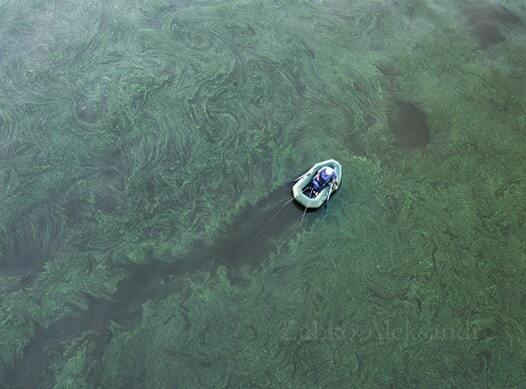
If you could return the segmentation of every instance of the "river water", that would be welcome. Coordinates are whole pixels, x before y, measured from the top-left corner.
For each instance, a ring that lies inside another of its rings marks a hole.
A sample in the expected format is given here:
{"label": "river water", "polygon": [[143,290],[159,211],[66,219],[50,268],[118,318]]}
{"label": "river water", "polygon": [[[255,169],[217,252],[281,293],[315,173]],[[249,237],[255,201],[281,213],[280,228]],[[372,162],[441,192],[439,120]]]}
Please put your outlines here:
{"label": "river water", "polygon": [[[526,6],[523,1],[373,0],[254,1],[222,0],[72,1],[0,0],[0,386],[11,388],[252,387],[520,387],[525,381],[525,237],[526,199],[524,146],[525,112]],[[318,161],[334,158],[343,164],[342,186],[325,208],[307,213],[290,198],[293,180]]]}

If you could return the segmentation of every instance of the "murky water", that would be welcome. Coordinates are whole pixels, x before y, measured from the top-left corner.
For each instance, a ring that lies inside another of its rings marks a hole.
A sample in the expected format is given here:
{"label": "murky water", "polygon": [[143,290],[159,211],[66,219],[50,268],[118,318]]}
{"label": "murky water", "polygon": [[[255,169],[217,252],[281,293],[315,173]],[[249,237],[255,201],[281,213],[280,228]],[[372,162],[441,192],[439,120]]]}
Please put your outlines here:
{"label": "murky water", "polygon": [[[220,265],[226,266],[230,278],[234,283],[239,276],[240,267],[255,267],[272,251],[272,239],[286,239],[286,235],[294,228],[307,228],[314,218],[323,214],[309,211],[307,218],[302,218],[305,210],[292,200],[291,193],[292,184],[288,183],[278,188],[258,202],[245,208],[225,229],[214,243],[198,245],[196,250],[188,254],[188,258],[178,261],[176,265],[165,263],[158,263],[130,266],[128,270],[129,276],[118,284],[118,289],[111,301],[91,299],[89,310],[79,316],[58,321],[46,329],[41,329],[35,334],[34,339],[27,347],[24,356],[13,371],[5,379],[6,386],[16,388],[37,387],[45,379],[49,363],[47,354],[60,351],[63,340],[73,338],[84,332],[92,332],[96,337],[97,349],[94,353],[101,358],[111,334],[107,330],[110,320],[126,327],[141,314],[141,306],[146,301],[161,298],[178,287],[177,279],[190,276],[194,273],[207,272],[215,272]],[[28,370],[34,373],[27,374]]]}
{"label": "murky water", "polygon": [[[0,386],[9,388],[224,387],[312,388],[367,387],[520,387],[525,381],[524,245],[526,205],[524,144],[526,84],[526,6],[522,0],[477,2],[388,0],[274,1],[188,1],[154,0],[138,3],[121,0],[101,2],[0,1]],[[344,165],[344,183],[327,208],[305,213],[291,199],[291,181],[316,162],[334,157]],[[470,336],[456,336],[458,327]]]}
{"label": "murky water", "polygon": [[496,5],[492,6],[475,6],[467,7],[466,12],[466,17],[473,32],[483,48],[487,48],[490,46],[506,40],[506,36],[503,32],[502,29],[509,25],[516,25],[521,23],[521,18],[503,5]]}
{"label": "murky water", "polygon": [[413,147],[419,147],[427,145],[431,140],[431,134],[427,124],[425,114],[412,103],[401,101],[396,101],[396,107],[391,119],[390,123],[397,140],[402,146]]}

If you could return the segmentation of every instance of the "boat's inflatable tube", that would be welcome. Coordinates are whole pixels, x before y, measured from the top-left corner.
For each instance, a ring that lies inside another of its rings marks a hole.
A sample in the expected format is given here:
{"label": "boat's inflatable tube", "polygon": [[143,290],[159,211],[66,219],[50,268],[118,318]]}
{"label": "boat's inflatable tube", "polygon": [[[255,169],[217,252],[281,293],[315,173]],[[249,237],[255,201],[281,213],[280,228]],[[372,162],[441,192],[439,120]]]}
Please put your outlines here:
{"label": "boat's inflatable tube", "polygon": [[316,197],[310,199],[308,191],[303,194],[303,190],[311,183],[313,178],[322,167],[329,166],[335,169],[339,180],[332,185],[332,193],[338,189],[341,184],[342,176],[342,168],[340,163],[335,160],[331,159],[316,164],[299,179],[292,189],[294,199],[306,208],[318,208],[322,206],[328,198],[330,189],[330,185],[326,186]]}

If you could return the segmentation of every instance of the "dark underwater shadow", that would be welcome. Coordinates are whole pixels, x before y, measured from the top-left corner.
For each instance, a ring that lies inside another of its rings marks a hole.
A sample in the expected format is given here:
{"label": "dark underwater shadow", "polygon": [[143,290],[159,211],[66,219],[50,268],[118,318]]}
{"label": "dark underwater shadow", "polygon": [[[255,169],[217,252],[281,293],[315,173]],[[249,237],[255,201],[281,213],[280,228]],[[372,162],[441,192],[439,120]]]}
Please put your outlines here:
{"label": "dark underwater shadow", "polygon": [[274,249],[272,242],[276,239],[286,239],[288,233],[293,233],[296,228],[304,228],[318,215],[322,214],[321,209],[317,212],[309,211],[303,222],[303,227],[300,222],[305,209],[292,200],[291,184],[285,184],[274,190],[261,200],[241,210],[235,218],[219,233],[217,238],[211,242],[199,242],[194,245],[195,249],[184,257],[176,259],[169,263],[156,261],[143,265],[135,265],[127,266],[130,276],[119,283],[118,290],[114,297],[113,319],[123,324],[131,320],[140,313],[142,303],[147,300],[161,298],[170,292],[169,288],[164,290],[158,285],[166,284],[175,276],[183,274],[214,273],[220,265],[225,266],[228,277],[232,283],[241,282],[243,267],[257,267]]}
{"label": "dark underwater shadow", "polygon": [[395,102],[394,108],[389,116],[389,125],[399,145],[408,148],[413,148],[422,147],[428,145],[431,140],[431,133],[427,123],[427,119],[425,113],[413,103],[396,99]]}
{"label": "dark underwater shadow", "polygon": [[465,7],[464,14],[472,33],[479,43],[481,47],[485,49],[491,46],[506,40],[506,37],[501,29],[501,25],[517,25],[521,23],[521,18],[507,8],[501,5],[483,6],[474,6],[470,5]]}
{"label": "dark underwater shadow", "polygon": [[195,245],[195,249],[185,257],[168,262],[155,261],[142,265],[130,265],[125,268],[130,276],[118,283],[118,289],[111,301],[100,299],[91,299],[88,310],[76,316],[70,316],[53,323],[47,328],[38,328],[31,342],[27,345],[21,358],[11,370],[5,374],[2,384],[8,387],[32,388],[41,386],[49,372],[50,354],[61,353],[65,340],[77,337],[82,333],[87,334],[92,340],[93,347],[89,359],[96,361],[102,358],[106,346],[112,337],[107,325],[112,321],[124,327],[128,326],[140,317],[143,303],[149,300],[161,299],[178,287],[169,281],[176,276],[209,272],[213,273],[220,265],[226,266],[230,282],[242,282],[242,268],[247,266],[255,267],[261,263],[274,248],[272,244],[273,239],[286,239],[286,232],[292,232],[292,227],[305,228],[317,217],[324,214],[323,208],[317,211],[308,211],[302,224],[300,224],[304,209],[292,201],[291,183],[281,186],[256,203],[243,209],[219,235],[215,241],[208,243],[201,242]]}

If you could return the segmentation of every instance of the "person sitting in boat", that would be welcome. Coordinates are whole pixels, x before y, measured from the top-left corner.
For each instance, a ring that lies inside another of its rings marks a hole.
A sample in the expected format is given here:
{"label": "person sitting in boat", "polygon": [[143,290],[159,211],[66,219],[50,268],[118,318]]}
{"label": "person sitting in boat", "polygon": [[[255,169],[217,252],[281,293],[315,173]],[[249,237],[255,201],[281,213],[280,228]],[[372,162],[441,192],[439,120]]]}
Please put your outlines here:
{"label": "person sitting in boat", "polygon": [[338,176],[335,170],[332,167],[326,166],[320,169],[314,177],[312,181],[312,192],[315,197],[330,183],[334,180],[334,185],[338,186]]}

